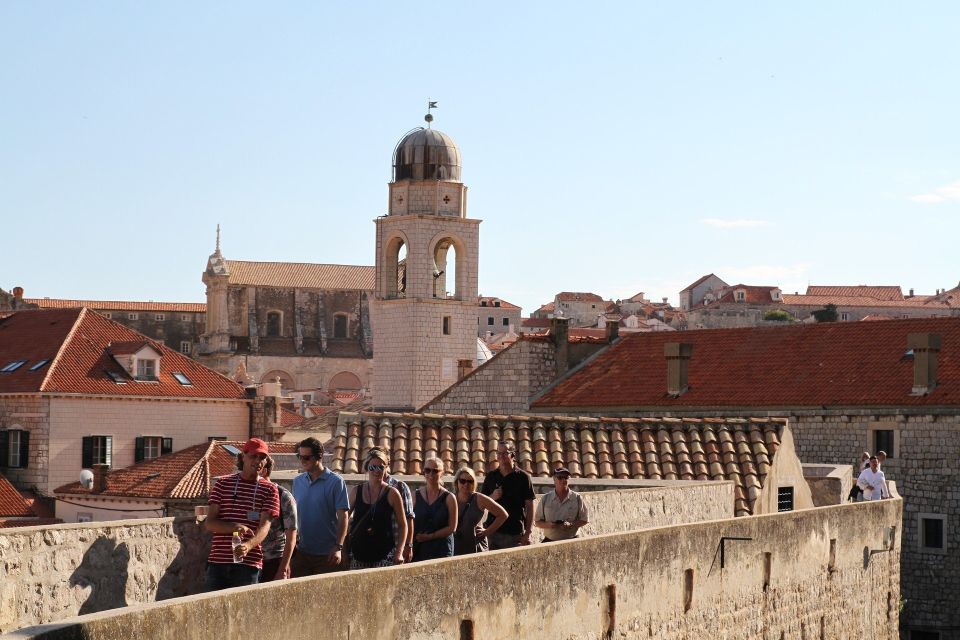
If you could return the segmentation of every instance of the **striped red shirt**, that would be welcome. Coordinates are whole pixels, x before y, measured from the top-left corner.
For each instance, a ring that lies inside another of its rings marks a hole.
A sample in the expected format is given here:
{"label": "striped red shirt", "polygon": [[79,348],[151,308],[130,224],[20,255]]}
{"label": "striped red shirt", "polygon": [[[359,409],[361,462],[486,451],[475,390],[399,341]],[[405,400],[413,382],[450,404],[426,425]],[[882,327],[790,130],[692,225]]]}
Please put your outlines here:
{"label": "striped red shirt", "polygon": [[[276,519],[279,515],[279,497],[276,485],[265,479],[259,477],[254,481],[244,480],[239,473],[218,478],[210,494],[208,502],[219,507],[218,518],[225,521],[244,524],[256,533],[260,523],[249,518],[251,511],[258,514],[267,513]],[[208,560],[212,563],[233,564],[232,534],[213,534]],[[257,546],[242,559],[240,563],[262,569],[263,556],[261,544]],[[252,533],[241,537],[246,540],[254,537]]]}

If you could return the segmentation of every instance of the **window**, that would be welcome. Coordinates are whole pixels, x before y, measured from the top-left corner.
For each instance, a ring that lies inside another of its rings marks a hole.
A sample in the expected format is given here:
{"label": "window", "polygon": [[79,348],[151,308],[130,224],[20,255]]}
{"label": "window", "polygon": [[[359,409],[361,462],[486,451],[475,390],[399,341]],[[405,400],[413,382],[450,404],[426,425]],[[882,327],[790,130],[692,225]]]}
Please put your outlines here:
{"label": "window", "polygon": [[135,462],[152,459],[172,452],[172,438],[157,436],[144,436],[135,438]]}
{"label": "window", "polygon": [[498,301],[494,301],[494,307],[500,307],[501,305],[500,301],[496,300]]}
{"label": "window", "polygon": [[485,300],[481,300],[481,307],[486,307],[487,305],[487,301]]}
{"label": "window", "polygon": [[792,511],[794,507],[794,489],[791,485],[790,487],[778,487],[778,497],[777,508],[778,512]]}
{"label": "window", "polygon": [[919,547],[921,550],[943,552],[946,550],[946,515],[926,513],[920,513],[918,516],[919,527],[918,536]]}
{"label": "window", "polygon": [[841,313],[840,314],[840,320],[843,321],[849,321],[850,317],[848,312],[843,312]]}
{"label": "window", "polygon": [[127,380],[120,373],[113,371],[108,370],[104,373],[115,383],[119,385],[126,384]]}
{"label": "window", "polygon": [[50,360],[49,359],[45,359],[36,363],[30,367],[29,371],[33,372],[38,370],[45,366]]}
{"label": "window", "polygon": [[888,458],[896,457],[895,446],[894,430],[888,429],[879,429],[874,431],[873,452],[883,451],[886,452]]}
{"label": "window", "polygon": [[334,315],[334,325],[333,338],[348,338],[348,319],[346,314],[338,314],[340,313]]}
{"label": "window", "polygon": [[150,359],[144,359],[137,359],[136,376],[136,380],[149,380],[147,381],[157,380],[157,373],[156,360]]}
{"label": "window", "polygon": [[25,364],[26,364],[27,360],[17,360],[11,362],[7,364],[1,369],[0,368],[0,373],[10,373],[18,369]]}
{"label": "window", "polygon": [[128,313],[127,317],[129,321],[130,320],[138,320],[139,318],[139,314],[137,313]]}
{"label": "window", "polygon": [[281,313],[277,312],[267,312],[267,337],[279,337],[281,334]]}
{"label": "window", "polygon": [[735,297],[736,301],[740,302],[744,302],[745,300],[745,291],[739,290],[735,292]]}
{"label": "window", "polygon": [[93,521],[93,516],[91,512],[77,512],[77,523],[87,523]]}
{"label": "window", "polygon": [[112,465],[112,436],[88,436],[82,438],[82,468],[90,468],[95,464],[106,464],[108,467]]}
{"label": "window", "polygon": [[487,318],[487,322],[488,326],[493,326],[495,322],[494,316],[493,318],[492,316]]}
{"label": "window", "polygon": [[444,316],[442,319],[442,335],[451,335],[451,316]]}
{"label": "window", "polygon": [[176,371],[172,373],[173,377],[183,386],[192,386],[192,382],[185,374],[181,372]]}
{"label": "window", "polygon": [[217,436],[208,436],[208,442],[220,440],[227,440],[227,436],[219,435]]}
{"label": "window", "polygon": [[192,352],[192,343],[189,341],[180,341],[180,352],[189,356]]}
{"label": "window", "polygon": [[24,430],[12,429],[13,430],[0,431],[0,466],[11,468],[25,468],[28,466],[29,442],[29,432]]}
{"label": "window", "polygon": [[508,317],[504,317],[502,320],[502,322],[503,326],[508,327],[510,323],[509,324],[509,319]]}
{"label": "window", "polygon": [[154,320],[159,322],[160,321],[165,321],[165,314],[161,313],[158,313],[154,315]]}
{"label": "window", "polygon": [[112,313],[110,312],[102,312],[103,317],[104,317],[107,319],[112,319]]}

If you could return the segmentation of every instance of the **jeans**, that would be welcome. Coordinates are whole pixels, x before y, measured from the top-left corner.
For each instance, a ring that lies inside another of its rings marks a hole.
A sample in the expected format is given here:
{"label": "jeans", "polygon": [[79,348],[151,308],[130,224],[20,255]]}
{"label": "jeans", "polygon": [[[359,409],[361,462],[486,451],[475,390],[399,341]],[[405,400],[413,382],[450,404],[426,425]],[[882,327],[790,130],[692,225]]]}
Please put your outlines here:
{"label": "jeans", "polygon": [[206,575],[206,590],[211,591],[257,584],[259,580],[260,570],[254,567],[242,564],[208,563]]}

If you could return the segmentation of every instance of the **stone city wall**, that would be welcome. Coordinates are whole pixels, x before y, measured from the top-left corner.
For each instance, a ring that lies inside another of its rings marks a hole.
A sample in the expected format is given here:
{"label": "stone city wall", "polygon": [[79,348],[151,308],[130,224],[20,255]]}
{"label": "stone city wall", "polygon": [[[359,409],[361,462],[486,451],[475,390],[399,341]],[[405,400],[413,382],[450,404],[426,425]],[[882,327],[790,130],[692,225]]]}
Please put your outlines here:
{"label": "stone city wall", "polygon": [[[256,633],[259,638],[292,640],[322,637],[334,639],[377,638],[437,639],[442,638],[560,638],[564,639],[633,638],[676,640],[716,638],[800,640],[814,638],[895,640],[898,636],[900,523],[902,500],[896,499],[636,531],[402,566],[314,577],[196,596],[97,614],[15,634],[11,638],[118,640],[125,638],[203,639]],[[318,623],[304,624],[304,611]]]}
{"label": "stone city wall", "polygon": [[[70,616],[201,592],[209,538],[193,518],[160,518],[0,530],[0,631],[64,619]],[[700,482],[583,493],[592,521],[583,531],[586,536],[656,526],[728,518],[733,516],[733,484],[728,482]]]}

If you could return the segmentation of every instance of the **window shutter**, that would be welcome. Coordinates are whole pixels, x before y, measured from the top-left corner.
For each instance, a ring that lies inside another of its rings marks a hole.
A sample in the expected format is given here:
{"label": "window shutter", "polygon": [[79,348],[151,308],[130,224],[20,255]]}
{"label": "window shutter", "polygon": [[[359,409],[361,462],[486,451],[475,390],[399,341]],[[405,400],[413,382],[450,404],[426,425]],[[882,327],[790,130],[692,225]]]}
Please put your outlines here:
{"label": "window shutter", "polygon": [[29,460],[29,432],[25,430],[20,432],[20,468],[27,468]]}
{"label": "window shutter", "polygon": [[140,462],[144,460],[144,437],[135,437],[135,462]]}
{"label": "window shutter", "polygon": [[105,436],[105,463],[108,468],[112,468],[112,436]]}
{"label": "window shutter", "polygon": [[91,469],[93,462],[93,437],[82,437],[82,468]]}
{"label": "window shutter", "polygon": [[161,455],[172,453],[173,450],[172,445],[172,438],[164,437],[161,441]]}
{"label": "window shutter", "polygon": [[8,431],[0,431],[0,467],[7,467],[9,460]]}

